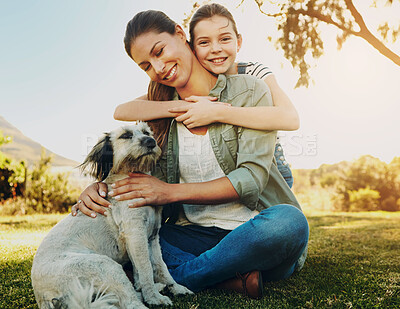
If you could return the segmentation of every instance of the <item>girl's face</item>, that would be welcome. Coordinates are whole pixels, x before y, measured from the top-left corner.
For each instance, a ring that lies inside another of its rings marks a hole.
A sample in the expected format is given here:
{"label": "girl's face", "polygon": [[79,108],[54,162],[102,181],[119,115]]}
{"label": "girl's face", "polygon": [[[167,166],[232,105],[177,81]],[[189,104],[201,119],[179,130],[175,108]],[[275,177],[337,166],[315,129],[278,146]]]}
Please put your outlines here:
{"label": "girl's face", "polygon": [[210,18],[204,19],[197,23],[194,29],[194,40],[193,45],[196,56],[204,68],[211,72],[218,74],[226,73],[234,64],[237,53],[240,49],[242,42],[241,35],[237,36],[229,19],[222,16],[216,15]]}
{"label": "girl's face", "polygon": [[152,31],[139,35],[135,40],[131,46],[131,54],[133,59],[149,76],[151,80],[162,84],[176,88],[184,87],[190,78],[192,67],[193,54],[186,42],[186,35],[180,26],[176,26],[176,32],[172,35],[166,32],[158,33]]}

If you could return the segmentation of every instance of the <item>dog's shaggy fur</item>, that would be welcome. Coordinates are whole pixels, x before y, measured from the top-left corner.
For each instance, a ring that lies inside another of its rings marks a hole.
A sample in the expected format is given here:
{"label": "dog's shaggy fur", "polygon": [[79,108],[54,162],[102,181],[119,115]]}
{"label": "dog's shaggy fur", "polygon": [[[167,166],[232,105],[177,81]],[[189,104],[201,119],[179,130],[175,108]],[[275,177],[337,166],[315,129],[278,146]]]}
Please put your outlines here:
{"label": "dog's shaggy fur", "polygon": [[[69,215],[57,224],[43,240],[34,258],[32,269],[32,283],[36,299],[40,308],[67,308],[71,309],[82,308],[119,308],[142,309],[147,308],[143,303],[159,305],[172,305],[171,300],[158,292],[166,286],[174,295],[191,293],[188,289],[176,283],[169,273],[162,259],[158,233],[161,223],[161,207],[143,207],[132,209],[128,207],[128,201],[118,201],[111,198],[112,207],[107,211],[107,216],[99,215],[94,219],[80,213],[75,217]],[[130,171],[149,172],[160,155],[161,151],[152,136],[148,124],[140,123],[134,126],[121,128],[104,135],[94,147],[82,165],[83,168],[90,168],[92,175],[109,185],[118,180],[125,178]],[[135,288],[127,277],[121,266],[130,260],[133,264]]]}

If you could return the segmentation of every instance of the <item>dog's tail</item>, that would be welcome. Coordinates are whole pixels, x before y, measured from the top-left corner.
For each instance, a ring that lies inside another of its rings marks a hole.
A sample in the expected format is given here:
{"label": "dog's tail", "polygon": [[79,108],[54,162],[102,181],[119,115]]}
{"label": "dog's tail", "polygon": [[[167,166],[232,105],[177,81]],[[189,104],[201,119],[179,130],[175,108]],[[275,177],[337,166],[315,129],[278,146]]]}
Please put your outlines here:
{"label": "dog's tail", "polygon": [[71,284],[69,288],[70,294],[60,298],[52,298],[52,308],[57,309],[62,309],[66,308],[71,309],[75,308],[84,309],[116,309],[119,307],[115,306],[119,303],[119,298],[113,293],[107,293],[107,287],[100,286],[102,287],[96,289],[93,282],[89,284],[90,283],[82,283],[79,279],[75,279]]}

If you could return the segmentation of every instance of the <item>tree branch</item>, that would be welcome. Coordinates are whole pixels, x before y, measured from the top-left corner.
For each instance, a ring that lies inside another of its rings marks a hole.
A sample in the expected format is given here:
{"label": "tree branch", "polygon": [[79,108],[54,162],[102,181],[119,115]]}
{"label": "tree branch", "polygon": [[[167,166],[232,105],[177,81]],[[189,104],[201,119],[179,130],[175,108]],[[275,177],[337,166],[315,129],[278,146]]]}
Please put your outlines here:
{"label": "tree branch", "polygon": [[284,13],[281,13],[271,14],[264,11],[263,11],[261,7],[263,3],[263,1],[259,1],[255,0],[256,3],[260,12],[265,15],[269,17],[275,17],[273,18],[279,17],[284,15]]}
{"label": "tree branch", "polygon": [[353,0],[345,0],[346,5],[347,7],[350,11],[356,22],[360,27],[360,31],[361,33],[361,29],[366,29],[367,27],[363,18],[356,8],[355,7],[352,1]]}
{"label": "tree branch", "polygon": [[345,26],[334,21],[331,16],[327,16],[322,14],[318,11],[314,10],[310,10],[298,9],[294,11],[296,12],[296,13],[311,17],[318,19],[318,20],[335,26],[341,30],[350,34],[357,35],[358,35],[358,32],[348,28]]}
{"label": "tree branch", "polygon": [[356,22],[360,27],[360,31],[355,31],[344,26],[336,22],[330,16],[322,15],[319,11],[311,10],[298,9],[293,12],[315,18],[321,21],[335,26],[343,31],[353,35],[364,39],[365,40],[383,55],[389,59],[396,64],[400,66],[400,56],[392,51],[376,37],[370,32],[366,25],[364,20],[361,15],[355,7],[352,0],[345,0],[347,7],[350,11]]}
{"label": "tree branch", "polygon": [[371,33],[365,23],[364,19],[355,7],[352,0],[345,0],[346,6],[350,11],[356,22],[360,26],[360,31],[355,34],[355,35],[364,39],[365,40],[376,49],[383,55],[399,66],[400,66],[400,56],[395,53],[387,47],[384,43]]}
{"label": "tree branch", "polygon": [[241,1],[236,7],[236,9],[240,7],[244,2],[246,0],[241,0]]}

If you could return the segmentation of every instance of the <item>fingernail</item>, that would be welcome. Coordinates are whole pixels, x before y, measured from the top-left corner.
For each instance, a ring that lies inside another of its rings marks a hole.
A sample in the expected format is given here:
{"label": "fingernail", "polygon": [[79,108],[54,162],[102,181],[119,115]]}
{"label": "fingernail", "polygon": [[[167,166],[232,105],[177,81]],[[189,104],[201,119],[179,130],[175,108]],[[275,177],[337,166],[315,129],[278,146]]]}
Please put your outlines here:
{"label": "fingernail", "polygon": [[128,203],[128,207],[131,207],[135,204],[132,203]]}
{"label": "fingernail", "polygon": [[121,197],[122,196],[117,195],[119,196],[115,196],[115,199],[119,200]]}
{"label": "fingernail", "polygon": [[114,187],[113,188],[117,185],[114,183],[110,185],[112,186],[110,187]]}
{"label": "fingernail", "polygon": [[72,216],[76,216],[76,212],[72,212]]}
{"label": "fingernail", "polygon": [[95,213],[91,213],[91,217],[94,218],[96,217],[96,214]]}
{"label": "fingernail", "polygon": [[115,195],[114,194],[114,191],[110,191],[109,194],[111,196]]}
{"label": "fingernail", "polygon": [[103,191],[101,191],[100,194],[103,198],[104,197],[106,196],[106,193]]}

